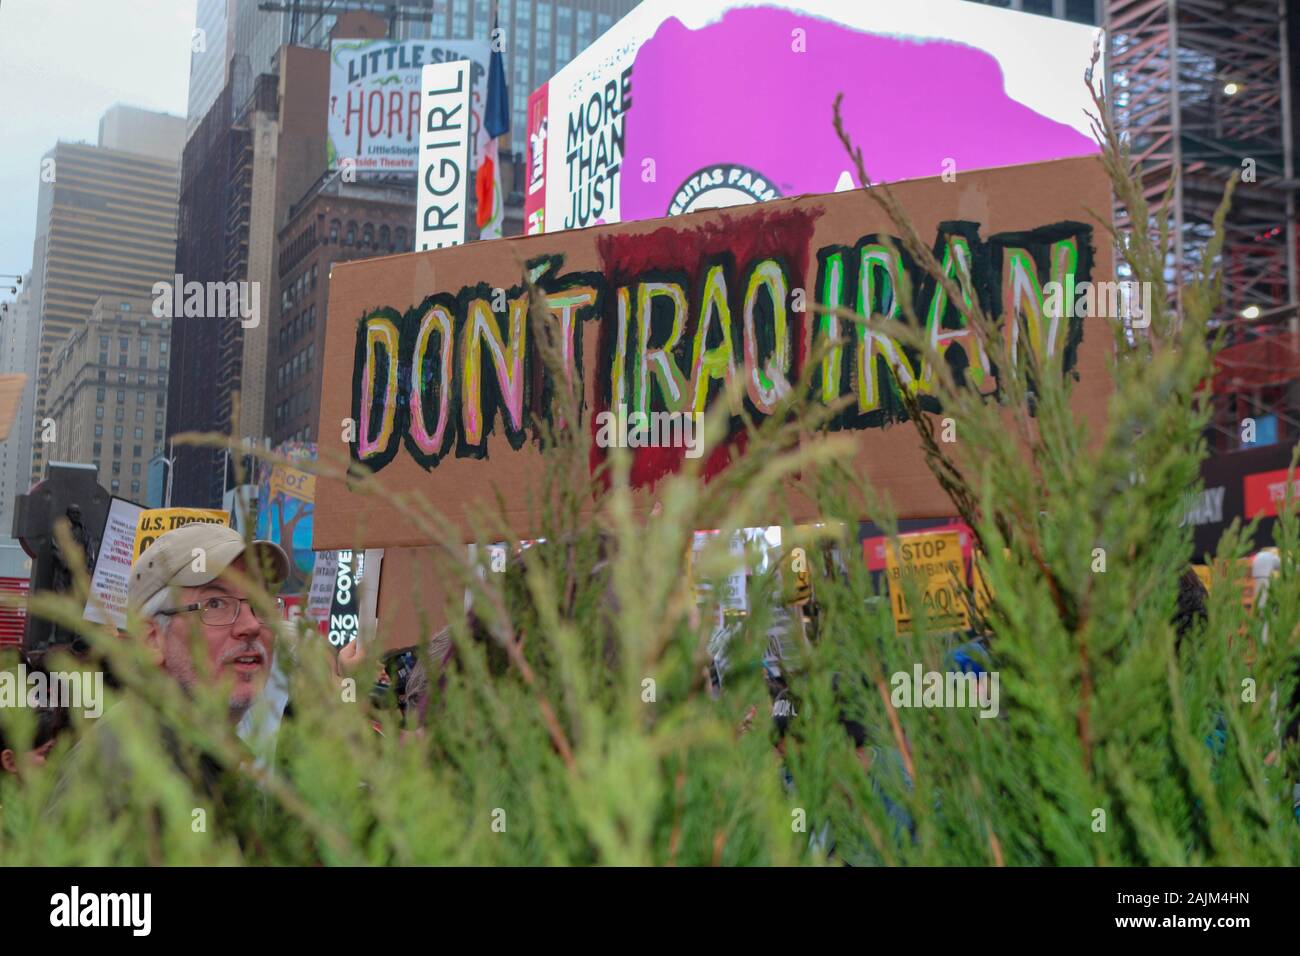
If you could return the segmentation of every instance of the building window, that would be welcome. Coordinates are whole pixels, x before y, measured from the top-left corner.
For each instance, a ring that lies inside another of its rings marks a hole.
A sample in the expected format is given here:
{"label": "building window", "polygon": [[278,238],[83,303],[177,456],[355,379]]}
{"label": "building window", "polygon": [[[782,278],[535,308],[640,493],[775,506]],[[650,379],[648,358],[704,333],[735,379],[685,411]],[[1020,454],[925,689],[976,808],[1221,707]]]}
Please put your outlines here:
{"label": "building window", "polygon": [[104,406],[100,405],[96,407],[96,418],[102,420],[104,417]]}
{"label": "building window", "polygon": [[143,439],[143,429],[140,427],[134,427],[134,438],[140,440],[138,439]]}
{"label": "building window", "polygon": [[313,291],[316,287],[318,276],[318,266],[313,263],[310,273],[310,287]]}
{"label": "building window", "polygon": [[138,422],[143,422],[144,418],[144,410],[141,408],[137,408],[135,414],[135,420]]}
{"label": "building window", "polygon": [[161,408],[165,406],[165,394],[161,392],[156,394],[156,403],[157,407]]}
{"label": "building window", "polygon": [[157,411],[155,414],[155,421],[156,425],[161,426],[164,420],[164,415],[162,411]]}
{"label": "building window", "polygon": [[96,424],[94,429],[94,433],[95,437],[102,437],[103,433],[103,424]]}
{"label": "building window", "polygon": [[99,338],[99,347],[101,351],[105,351],[109,348],[110,342],[109,336],[105,335],[101,335]]}
{"label": "building window", "polygon": [[111,491],[116,492],[120,490],[120,481],[117,479],[113,479],[111,482]]}
{"label": "building window", "polygon": [[169,351],[169,346],[168,342],[164,340],[159,342],[159,351],[161,354],[165,354]]}
{"label": "building window", "polygon": [[331,221],[329,232],[329,242],[337,244],[339,240],[340,230],[341,225],[339,219],[335,219]]}
{"label": "building window", "polygon": [[142,457],[142,445],[133,445],[133,455],[136,459]]}
{"label": "building window", "polygon": [[357,224],[354,222],[348,224],[347,231],[345,236],[344,245],[349,246],[354,246],[356,242]]}
{"label": "building window", "polygon": [[124,372],[119,372],[117,380],[119,384],[124,384],[127,380],[127,374]]}
{"label": "building window", "polygon": [[123,367],[127,366],[128,362],[128,355],[124,352],[119,355],[119,367]]}
{"label": "building window", "polygon": [[111,470],[113,475],[115,476],[120,474],[121,464],[119,461],[114,461],[111,466]]}
{"label": "building window", "polygon": [[407,235],[405,227],[397,227],[395,234],[395,242],[397,247],[397,251],[402,252],[408,251],[406,236]]}
{"label": "building window", "polygon": [[96,392],[96,399],[99,403],[105,401],[106,397],[106,389],[102,388],[98,388]]}
{"label": "building window", "polygon": [[119,339],[119,347],[121,352],[129,352],[130,344],[129,338],[123,337]]}
{"label": "building window", "polygon": [[122,447],[120,443],[114,443],[113,448],[113,454],[114,458],[120,458],[122,453]]}
{"label": "building window", "polygon": [[99,354],[99,364],[104,365],[108,365],[108,351],[101,351]]}
{"label": "building window", "polygon": [[384,250],[392,251],[391,238],[390,230],[387,224],[382,224],[379,230],[379,247]]}
{"label": "building window", "polygon": [[97,460],[101,456],[102,452],[102,442],[95,442],[93,445],[93,453]]}
{"label": "building window", "polygon": [[100,369],[97,374],[97,380],[101,382],[106,382],[106,370]]}
{"label": "building window", "polygon": [[118,406],[115,410],[115,420],[119,422],[124,420],[124,407]]}
{"label": "building window", "polygon": [[138,477],[141,473],[141,464],[137,461],[132,464],[132,474]]}
{"label": "building window", "polygon": [[139,494],[140,490],[140,482],[137,480],[133,480],[131,483],[131,491],[133,495]]}
{"label": "building window", "polygon": [[124,430],[122,425],[117,425],[114,429],[114,437],[119,439],[123,437]]}
{"label": "building window", "polygon": [[154,430],[154,439],[156,443],[160,442],[162,441],[163,433],[161,428],[159,428]]}
{"label": "building window", "polygon": [[146,393],[143,391],[137,391],[137,404],[143,406],[146,400]]}
{"label": "building window", "polygon": [[374,244],[374,230],[372,224],[367,223],[363,228],[362,239],[362,244],[363,248],[371,248]]}

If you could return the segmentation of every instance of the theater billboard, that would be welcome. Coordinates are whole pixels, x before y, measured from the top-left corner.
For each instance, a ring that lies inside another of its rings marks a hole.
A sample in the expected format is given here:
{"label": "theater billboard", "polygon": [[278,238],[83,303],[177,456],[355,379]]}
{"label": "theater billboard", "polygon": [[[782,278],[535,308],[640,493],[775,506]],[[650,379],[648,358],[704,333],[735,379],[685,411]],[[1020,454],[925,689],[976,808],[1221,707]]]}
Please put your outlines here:
{"label": "theater billboard", "polygon": [[378,40],[337,40],[331,46],[327,155],[330,170],[351,167],[358,173],[416,175],[418,168],[421,73],[426,65],[469,59],[472,89],[470,125],[470,143],[478,134],[486,98],[486,79],[490,53],[488,41],[433,39],[400,41]]}

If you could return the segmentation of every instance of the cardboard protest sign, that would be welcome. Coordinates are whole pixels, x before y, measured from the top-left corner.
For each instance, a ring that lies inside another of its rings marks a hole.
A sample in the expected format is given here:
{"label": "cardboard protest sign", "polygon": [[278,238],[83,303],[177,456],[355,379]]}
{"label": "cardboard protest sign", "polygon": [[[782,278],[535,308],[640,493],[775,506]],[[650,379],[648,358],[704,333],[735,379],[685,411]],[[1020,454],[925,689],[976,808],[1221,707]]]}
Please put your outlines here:
{"label": "cardboard protest sign", "polygon": [[109,624],[125,629],[131,566],[136,553],[134,547],[139,518],[145,509],[127,500],[114,497],[111,502],[90,587],[91,594],[84,611],[84,619]]}
{"label": "cardboard protest sign", "polygon": [[230,513],[223,510],[195,508],[164,508],[141,511],[135,534],[132,562],[162,534],[194,522],[205,522],[230,526]]}
{"label": "cardboard protest sign", "polygon": [[[392,500],[413,491],[436,506],[472,542],[471,505],[505,503],[504,518],[519,537],[534,537],[531,496],[544,467],[538,435],[555,386],[530,339],[523,271],[531,273],[560,329],[566,373],[582,390],[582,429],[592,436],[591,467],[603,463],[602,430],[635,417],[640,441],[629,441],[638,514],[649,515],[656,481],[678,469],[691,452],[689,417],[722,400],[726,380],[740,380],[747,412],[760,422],[790,386],[822,337],[845,338],[812,373],[815,401],[852,400],[832,426],[859,439],[852,468],[868,477],[904,519],[948,516],[953,509],[927,468],[913,429],[906,423],[898,389],[915,388],[926,411],[941,411],[932,392],[933,370],[893,339],[810,309],[819,301],[904,322],[892,289],[910,279],[917,312],[949,366],[992,397],[1000,388],[996,371],[946,294],[903,253],[891,255],[884,241],[896,231],[870,197],[858,190],[727,209],[348,263],[333,267],[320,420],[346,423],[338,448],[372,471],[386,495],[364,496],[329,476],[317,480],[315,549],[389,547],[393,581],[407,581],[403,555],[432,543]],[[963,270],[1013,347],[1058,355],[1075,384],[1071,407],[1099,433],[1109,392],[1110,318],[1051,317],[1046,289],[1113,281],[1111,242],[1088,211],[1110,209],[1111,185],[1097,160],[1084,157],[901,183],[893,191],[951,276]],[[730,444],[713,450],[704,465],[706,478],[724,469],[744,427],[734,414]],[[790,488],[786,504],[795,523],[817,519],[816,507]]]}
{"label": "cardboard protest sign", "polygon": [[963,589],[965,578],[960,539],[957,532],[940,532],[900,536],[898,547],[890,543],[886,551],[887,573],[891,608],[899,633],[911,631],[916,613],[909,605],[906,582],[914,580],[929,630],[937,631],[966,630],[970,623]]}

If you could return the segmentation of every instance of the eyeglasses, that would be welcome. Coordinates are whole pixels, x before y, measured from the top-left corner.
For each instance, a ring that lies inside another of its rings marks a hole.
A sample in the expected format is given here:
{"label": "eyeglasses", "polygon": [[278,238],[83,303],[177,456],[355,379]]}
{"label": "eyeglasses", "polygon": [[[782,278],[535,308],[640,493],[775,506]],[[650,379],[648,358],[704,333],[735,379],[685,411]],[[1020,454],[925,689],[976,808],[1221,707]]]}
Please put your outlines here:
{"label": "eyeglasses", "polygon": [[275,612],[274,616],[269,618],[248,598],[239,598],[223,596],[213,596],[200,603],[194,603],[157,612],[164,615],[172,615],[196,611],[200,611],[200,619],[204,624],[212,626],[226,626],[234,623],[239,616],[241,604],[247,602],[258,620],[264,624],[283,619],[284,601],[282,597],[276,597],[267,602]]}

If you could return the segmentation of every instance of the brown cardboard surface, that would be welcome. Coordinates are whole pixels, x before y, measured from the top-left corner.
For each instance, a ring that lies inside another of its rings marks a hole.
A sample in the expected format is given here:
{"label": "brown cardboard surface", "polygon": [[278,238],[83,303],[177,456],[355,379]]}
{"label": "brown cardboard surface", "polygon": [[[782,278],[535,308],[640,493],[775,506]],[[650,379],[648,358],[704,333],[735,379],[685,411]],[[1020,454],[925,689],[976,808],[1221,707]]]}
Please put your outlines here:
{"label": "brown cardboard surface", "polygon": [[[617,290],[628,286],[634,311],[637,281],[662,275],[646,271],[679,265],[691,273],[684,284],[688,302],[684,368],[690,367],[690,339],[699,310],[699,261],[723,251],[735,257],[728,279],[730,294],[743,298],[747,265],[774,254],[785,263],[790,290],[798,286],[817,299],[818,253],[836,245],[851,248],[868,234],[896,234],[882,212],[862,190],[663,218],[335,265],[332,271],[321,408],[321,444],[327,449],[338,422],[360,418],[354,396],[358,323],[382,308],[410,317],[428,296],[445,292],[454,323],[453,365],[459,361],[468,299],[519,286],[524,264],[549,255],[564,256],[557,274],[595,273],[604,286],[599,314],[579,323],[586,416],[583,431],[592,435],[591,414],[609,405],[608,346],[617,322]],[[978,226],[978,240],[1037,230],[1068,222],[1090,227],[1081,244],[1091,247],[1090,279],[1113,280],[1111,242],[1089,211],[1111,209],[1110,185],[1096,158],[1082,158],[964,173],[951,183],[935,177],[893,186],[923,240],[935,247],[942,223],[961,220]],[[384,488],[398,494],[415,492],[434,503],[467,542],[474,538],[466,517],[471,503],[508,502],[507,519],[518,536],[530,537],[531,489],[542,468],[541,454],[528,431],[517,451],[508,440],[504,407],[494,411],[484,457],[462,457],[458,438],[431,468],[423,467],[400,440],[390,460],[375,472]],[[927,470],[913,429],[904,423],[851,431],[860,446],[854,463],[893,503],[900,518],[945,516],[953,510]],[[316,549],[373,547],[416,549],[429,543],[386,497],[354,495],[342,482],[322,477],[317,484],[314,527]],[[1104,418],[1111,336],[1105,319],[1082,320],[1073,369],[1080,379],[1072,400],[1077,414],[1097,424]],[[791,313],[793,349],[800,350],[812,312]],[[385,576],[408,580],[404,550],[385,560]],[[816,518],[809,504],[792,496],[789,503],[795,522]],[[392,611],[388,580],[381,594],[380,621]],[[489,353],[485,348],[481,379],[496,382]],[[640,502],[646,512],[653,504],[653,484],[647,480]],[[1001,278],[990,268],[991,295],[1001,297]],[[503,312],[497,326],[508,344],[508,319]],[[538,408],[536,374],[527,402]],[[1047,266],[1039,265],[1037,279],[1048,280]],[[335,437],[338,452],[349,446]],[[635,316],[627,337],[634,338]],[[732,343],[738,357],[743,343]]]}

